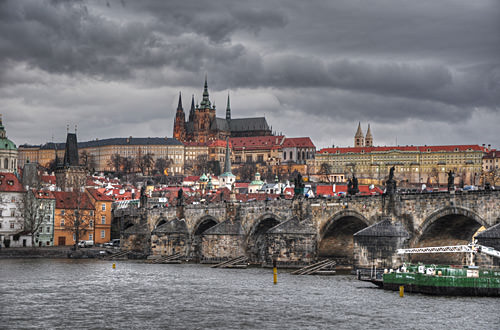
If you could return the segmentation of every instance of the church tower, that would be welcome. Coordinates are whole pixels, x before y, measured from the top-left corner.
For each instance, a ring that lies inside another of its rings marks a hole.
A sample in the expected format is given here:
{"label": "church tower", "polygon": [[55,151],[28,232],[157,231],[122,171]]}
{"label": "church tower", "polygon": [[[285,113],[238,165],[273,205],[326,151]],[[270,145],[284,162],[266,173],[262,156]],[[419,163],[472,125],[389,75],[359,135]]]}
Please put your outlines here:
{"label": "church tower", "polygon": [[86,175],[86,171],[84,167],[80,166],[79,161],[79,155],[76,131],[75,127],[75,133],[71,133],[67,132],[67,137],[63,162],[62,164],[58,164],[55,173],[57,187],[63,191],[80,191],[85,185]]}
{"label": "church tower", "polygon": [[354,147],[364,147],[365,145],[365,139],[362,131],[361,128],[360,122],[359,121],[357,131],[354,138]]}
{"label": "church tower", "polygon": [[186,135],[186,131],[185,114],[182,105],[181,93],[179,91],[179,98],[174,125],[174,128],[173,137],[179,141],[185,141]]}
{"label": "church tower", "polygon": [[372,147],[373,145],[373,138],[370,127],[370,124],[368,124],[368,128],[365,139],[365,146],[368,147]]}
{"label": "church tower", "polygon": [[215,105],[216,104],[212,105],[209,99],[208,85],[207,81],[207,77],[205,77],[204,90],[203,94],[203,98],[199,106],[195,111],[194,122],[194,140],[198,142],[204,143],[214,138],[211,133],[211,126],[216,117],[216,110]]}

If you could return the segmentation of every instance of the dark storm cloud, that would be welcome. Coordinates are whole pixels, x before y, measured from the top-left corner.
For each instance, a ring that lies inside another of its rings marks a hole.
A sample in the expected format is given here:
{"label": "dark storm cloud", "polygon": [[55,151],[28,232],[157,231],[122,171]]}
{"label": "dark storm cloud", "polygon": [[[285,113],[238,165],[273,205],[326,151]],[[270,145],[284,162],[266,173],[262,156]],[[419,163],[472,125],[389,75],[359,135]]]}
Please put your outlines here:
{"label": "dark storm cloud", "polygon": [[[5,101],[0,111],[12,112],[19,108],[26,114],[31,110],[57,113],[65,107],[70,118],[86,118],[86,113],[106,109],[102,122],[128,125],[129,121],[139,120],[134,111],[142,102],[130,98],[147,95],[161,104],[142,101],[143,111],[151,116],[169,105],[179,90],[188,95],[193,92],[200,97],[204,73],[208,74],[211,93],[242,90],[247,103],[240,108],[242,115],[288,113],[296,117],[306,114],[319,118],[350,121],[367,120],[380,124],[416,120],[455,123],[466,121],[477,124],[478,109],[496,119],[500,112],[500,2],[492,0],[468,2],[456,0],[431,1],[381,0],[372,5],[349,0],[311,2],[297,1],[126,1],[122,0],[92,1],[12,1],[0,1],[0,95]],[[275,94],[280,103],[264,106],[251,95]],[[130,93],[134,89],[149,89],[151,93]],[[160,91],[167,94],[155,97]],[[251,104],[260,104],[256,110]],[[314,130],[302,134],[315,134]]]}

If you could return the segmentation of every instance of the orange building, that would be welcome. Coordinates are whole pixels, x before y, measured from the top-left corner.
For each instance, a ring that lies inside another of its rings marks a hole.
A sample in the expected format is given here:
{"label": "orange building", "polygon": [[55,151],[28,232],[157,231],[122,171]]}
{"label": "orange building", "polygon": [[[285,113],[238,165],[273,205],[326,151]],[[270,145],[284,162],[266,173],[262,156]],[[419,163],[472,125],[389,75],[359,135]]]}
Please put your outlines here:
{"label": "orange building", "polygon": [[93,230],[94,230],[94,244],[102,244],[111,240],[111,227],[112,215],[111,211],[113,200],[110,196],[106,195],[99,190],[94,188],[89,188],[85,191],[87,191],[89,197],[94,206],[95,210],[95,222]]}
{"label": "orange building", "polygon": [[95,208],[88,194],[84,192],[53,192],[56,202],[54,218],[54,246],[74,245],[77,239],[76,237],[78,231],[78,240],[94,240],[94,232]]}

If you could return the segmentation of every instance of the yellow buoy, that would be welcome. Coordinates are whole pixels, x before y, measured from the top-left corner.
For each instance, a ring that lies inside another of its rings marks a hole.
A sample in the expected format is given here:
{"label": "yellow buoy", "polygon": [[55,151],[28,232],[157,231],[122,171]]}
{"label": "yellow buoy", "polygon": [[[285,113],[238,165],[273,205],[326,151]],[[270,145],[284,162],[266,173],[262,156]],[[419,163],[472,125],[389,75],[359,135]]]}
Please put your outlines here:
{"label": "yellow buoy", "polygon": [[274,284],[277,284],[277,268],[276,261],[274,258],[273,263],[273,276]]}
{"label": "yellow buoy", "polygon": [[404,297],[404,286],[399,286],[399,293],[400,297]]}
{"label": "yellow buoy", "polygon": [[114,262],[112,265],[113,270],[114,269],[116,268],[116,264]]}

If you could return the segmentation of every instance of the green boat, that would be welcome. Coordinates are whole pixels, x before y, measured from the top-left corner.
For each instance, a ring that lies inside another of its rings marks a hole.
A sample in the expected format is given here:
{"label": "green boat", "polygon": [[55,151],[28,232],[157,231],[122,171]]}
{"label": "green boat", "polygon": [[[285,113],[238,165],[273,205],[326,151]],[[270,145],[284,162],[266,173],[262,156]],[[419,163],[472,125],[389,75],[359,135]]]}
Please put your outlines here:
{"label": "green boat", "polygon": [[[415,264],[404,264],[400,267],[396,269],[384,270],[383,273],[371,270],[370,276],[366,276],[358,271],[358,279],[371,282],[384,289],[398,291],[402,285],[405,292],[438,295],[483,296],[500,297],[500,268],[481,268],[473,265],[471,256],[471,264],[467,266],[433,265]],[[479,252],[487,254],[491,256],[500,258],[500,252],[488,247],[472,244],[467,245],[434,247],[407,249],[402,249],[398,250],[398,254],[411,253],[454,253],[458,252],[474,254]]]}
{"label": "green boat", "polygon": [[405,292],[438,295],[482,296],[500,296],[500,269],[484,269],[474,266],[458,266],[410,264],[404,265],[395,271],[384,273],[382,283],[384,289],[398,291],[402,285]]}

